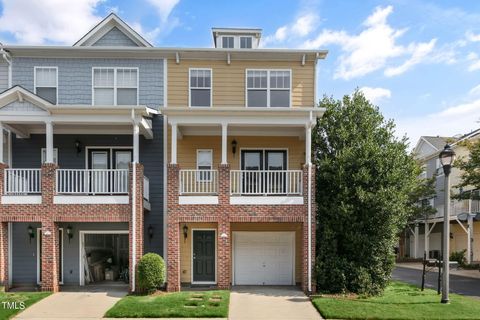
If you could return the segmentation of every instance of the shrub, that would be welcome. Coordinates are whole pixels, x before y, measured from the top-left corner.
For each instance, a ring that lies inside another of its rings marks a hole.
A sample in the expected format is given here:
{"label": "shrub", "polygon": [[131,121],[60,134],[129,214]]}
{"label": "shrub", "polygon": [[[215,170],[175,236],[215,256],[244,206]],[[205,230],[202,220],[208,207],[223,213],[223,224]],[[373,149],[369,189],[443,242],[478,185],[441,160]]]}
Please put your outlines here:
{"label": "shrub", "polygon": [[466,250],[461,250],[463,251],[452,252],[450,255],[450,261],[457,261],[460,267],[464,267],[467,263],[466,256],[465,258]]}
{"label": "shrub", "polygon": [[160,288],[164,284],[165,280],[165,264],[163,259],[160,255],[153,253],[146,253],[140,260],[137,265],[137,277],[138,285],[141,291],[152,292]]}

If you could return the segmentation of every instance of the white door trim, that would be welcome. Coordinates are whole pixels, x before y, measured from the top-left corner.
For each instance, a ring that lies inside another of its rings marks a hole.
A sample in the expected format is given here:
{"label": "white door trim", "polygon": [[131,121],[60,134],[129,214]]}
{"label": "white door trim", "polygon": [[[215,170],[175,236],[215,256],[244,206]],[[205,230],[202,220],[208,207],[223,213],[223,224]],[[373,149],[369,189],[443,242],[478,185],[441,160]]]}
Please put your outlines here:
{"label": "white door trim", "polygon": [[[41,231],[41,227],[37,228],[36,247],[37,248],[36,255],[37,267],[36,265],[37,280],[36,278],[37,285],[41,285],[40,276],[40,263],[41,265],[40,256],[41,249],[40,244],[40,239],[39,235],[43,236],[42,232]],[[61,239],[59,239],[61,242],[61,263],[62,267],[60,271],[61,273],[61,280],[63,281],[59,281],[59,284],[62,285],[64,284],[64,232],[63,228],[58,228],[61,233]]]}
{"label": "white door trim", "polygon": [[288,233],[292,234],[292,285],[296,285],[296,281],[295,277],[296,273],[296,231],[233,231],[232,234],[232,258],[231,256],[232,264],[232,285],[236,285],[235,274],[235,249],[236,235],[240,234],[257,233]]}
{"label": "white door trim", "polygon": [[83,265],[82,252],[84,242],[84,238],[85,234],[129,234],[129,230],[79,230],[79,285],[84,287],[85,283],[83,268],[85,266]]}
{"label": "white door trim", "polygon": [[[218,243],[217,238],[217,229],[215,228],[192,228],[191,231],[191,283],[194,284],[217,284],[217,274],[218,270],[217,263],[217,247]],[[206,281],[194,281],[193,272],[193,248],[194,250],[193,243],[194,237],[193,235],[194,231],[214,231],[215,235],[214,237],[215,241],[215,261],[214,265],[215,269],[215,280],[214,282]]]}

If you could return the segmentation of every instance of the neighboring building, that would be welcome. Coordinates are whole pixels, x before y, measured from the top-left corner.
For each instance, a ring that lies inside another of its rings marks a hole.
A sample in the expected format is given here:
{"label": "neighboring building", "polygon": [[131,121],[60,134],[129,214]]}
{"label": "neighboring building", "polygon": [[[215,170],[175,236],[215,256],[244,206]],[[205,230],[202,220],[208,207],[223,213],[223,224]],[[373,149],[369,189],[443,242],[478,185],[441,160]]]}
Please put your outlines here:
{"label": "neighboring building", "polygon": [[[444,174],[439,158],[439,154],[447,143],[451,144],[456,153],[458,158],[468,156],[468,150],[461,142],[467,140],[474,141],[480,137],[480,129],[462,136],[450,137],[443,137],[421,136],[414,150],[415,156],[423,165],[422,177],[429,178],[435,177],[435,184],[436,196],[428,200],[436,211],[434,215],[429,216],[427,220],[420,218],[406,230],[405,252],[412,258],[423,258],[425,252],[428,252],[427,258],[436,258],[440,256],[443,225],[444,203]],[[450,241],[450,252],[466,250],[467,262],[480,261],[480,204],[478,200],[451,200],[450,219],[451,228]],[[450,177],[450,182],[452,194],[463,192],[472,192],[472,187],[465,190],[458,190],[455,186],[460,182],[461,171],[453,167]]]}
{"label": "neighboring building", "polygon": [[305,291],[315,291],[312,275],[315,253],[315,170],[311,162],[311,130],[325,110],[316,107],[316,63],[327,55],[326,51],[259,49],[261,29],[213,28],[214,48],[155,48],[114,14],[110,15],[72,46],[2,46],[0,53],[0,164],[0,248],[0,281],[7,287],[40,285],[42,290],[58,290],[60,285],[100,284],[105,279],[120,280],[130,274],[130,289],[135,289],[134,266],[144,252],[156,252],[166,258],[168,290],[180,290],[182,285],[208,285],[226,288],[236,284],[301,285]]}

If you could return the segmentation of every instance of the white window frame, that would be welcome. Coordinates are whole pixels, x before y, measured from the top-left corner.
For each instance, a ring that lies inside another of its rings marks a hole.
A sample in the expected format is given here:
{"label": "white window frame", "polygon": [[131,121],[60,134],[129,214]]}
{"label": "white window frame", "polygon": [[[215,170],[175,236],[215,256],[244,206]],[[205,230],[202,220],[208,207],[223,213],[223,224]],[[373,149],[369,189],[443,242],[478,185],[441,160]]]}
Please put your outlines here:
{"label": "white window frame", "polygon": [[[194,108],[211,108],[213,105],[213,72],[212,68],[189,68],[188,77],[188,94],[189,98],[188,99],[189,103],[189,107]],[[191,90],[194,89],[200,89],[207,90],[207,88],[203,87],[191,87],[191,72],[195,70],[196,71],[210,71],[210,89],[209,87],[210,93],[210,105],[208,106],[192,106],[191,99]]]}
{"label": "white window frame", "polygon": [[[55,164],[58,165],[58,148],[53,148],[53,159]],[[46,160],[46,148],[41,148],[41,164],[44,164]]]}
{"label": "white window frame", "polygon": [[[232,35],[225,35],[221,37],[221,48],[232,49],[236,48],[235,47],[236,37]],[[229,48],[230,47],[224,47],[223,44],[223,39],[226,38],[232,38],[233,40],[233,47]]]}
{"label": "white window frame", "polygon": [[[253,37],[251,36],[240,36],[239,39],[239,48],[242,49],[253,49]],[[243,38],[247,38],[251,39],[251,47],[249,48],[242,48],[242,40]]]}
{"label": "white window frame", "polygon": [[[197,149],[196,154],[196,166],[197,170],[213,170],[213,149]],[[209,152],[210,154],[210,169],[200,169],[199,166],[199,153],[202,152]],[[208,178],[202,177],[200,173],[198,173],[197,180],[197,181],[202,182],[211,182],[212,180],[212,176],[211,174],[207,175],[210,177]]]}
{"label": "white window frame", "polygon": [[[99,70],[106,69],[114,70],[114,81],[113,85],[114,95],[114,103],[113,105],[117,106],[117,88],[118,90],[119,88],[117,84],[117,71],[120,70],[136,70],[137,74],[137,80],[136,87],[137,91],[136,98],[136,104],[138,107],[139,103],[139,80],[140,76],[138,67],[92,67],[91,87],[92,102],[92,106],[95,106],[95,88],[112,88],[110,87],[95,87],[94,78],[95,70]],[[129,88],[133,89],[133,87],[121,87],[120,89],[122,89]]]}
{"label": "white window frame", "polygon": [[[262,108],[260,107],[248,107],[248,90],[249,92],[248,83],[248,72],[252,72],[259,71],[267,72],[267,104],[266,108],[276,108],[281,109],[292,108],[292,69],[246,69],[245,72],[245,107],[250,108]],[[285,90],[285,88],[280,89],[276,88],[272,89],[270,85],[270,72],[275,71],[288,72],[290,73],[289,94],[289,107],[270,107],[270,92],[277,90]],[[253,87],[251,90],[255,90]],[[264,88],[260,90],[265,90]]]}
{"label": "white window frame", "polygon": [[[55,105],[58,105],[58,93],[59,89],[58,82],[58,66],[34,66],[34,93],[37,94],[37,70],[40,69],[55,69],[56,71],[56,87],[55,85],[56,91],[56,101]],[[46,86],[40,86],[38,87],[47,88],[52,88],[54,87]]]}

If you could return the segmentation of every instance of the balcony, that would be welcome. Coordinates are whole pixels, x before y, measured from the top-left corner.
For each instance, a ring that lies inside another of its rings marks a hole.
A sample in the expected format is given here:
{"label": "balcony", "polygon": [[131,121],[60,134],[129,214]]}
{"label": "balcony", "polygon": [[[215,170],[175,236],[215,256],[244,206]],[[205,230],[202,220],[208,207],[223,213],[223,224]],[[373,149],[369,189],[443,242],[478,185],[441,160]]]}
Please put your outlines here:
{"label": "balcony", "polygon": [[4,197],[2,197],[2,203],[7,204],[13,203],[26,204],[40,204],[42,200],[41,197],[42,187],[42,176],[41,169],[5,169],[4,176]]}
{"label": "balcony", "polygon": [[278,170],[272,171],[260,170],[232,170],[230,173],[230,194],[236,196],[283,196],[302,195],[302,170]]}

